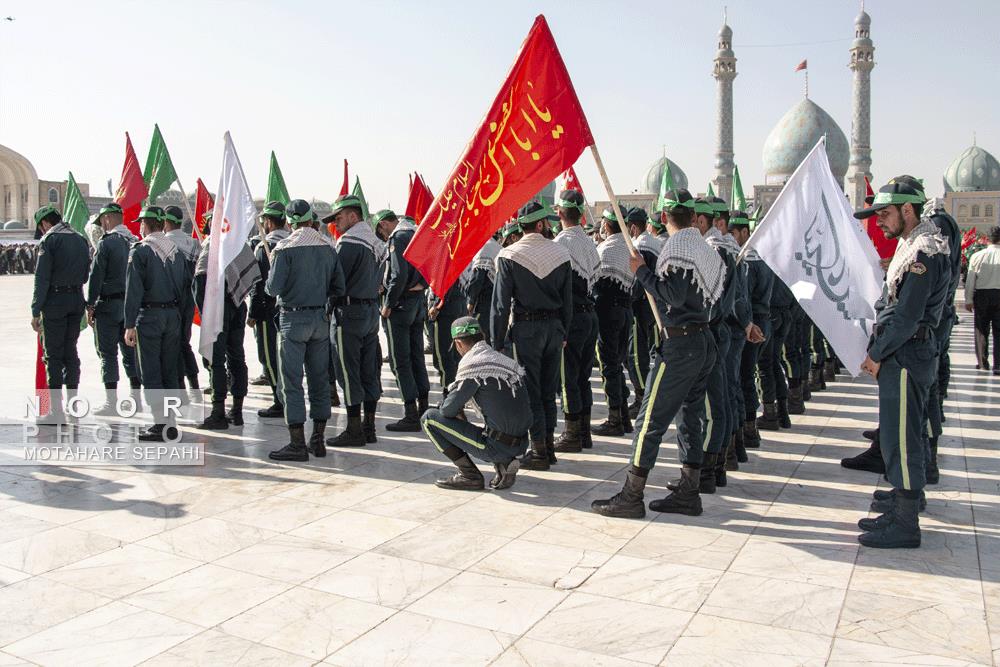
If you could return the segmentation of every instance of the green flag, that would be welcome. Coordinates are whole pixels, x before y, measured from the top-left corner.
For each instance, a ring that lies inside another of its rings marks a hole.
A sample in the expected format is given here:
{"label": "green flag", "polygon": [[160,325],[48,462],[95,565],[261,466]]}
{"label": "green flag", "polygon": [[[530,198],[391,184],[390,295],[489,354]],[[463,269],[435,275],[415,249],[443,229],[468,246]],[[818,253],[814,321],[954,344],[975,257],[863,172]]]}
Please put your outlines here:
{"label": "green flag", "polygon": [[670,164],[666,157],[664,157],[664,163],[659,193],[657,201],[656,211],[662,210],[663,203],[666,198],[666,194],[669,190],[673,190],[675,186],[670,169]]}
{"label": "green flag", "polygon": [[738,167],[734,166],[732,197],[732,205],[734,210],[745,211],[747,205],[742,186],[739,174]]}
{"label": "green flag", "polygon": [[711,181],[708,186],[706,197],[710,198],[715,197],[715,193]]}
{"label": "green flag", "polygon": [[278,201],[287,206],[290,200],[286,185],[274,152],[272,150],[270,160],[270,166],[266,199],[267,202]]}
{"label": "green flag", "polygon": [[154,132],[143,174],[144,181],[148,191],[148,205],[155,205],[157,197],[167,191],[172,184],[178,179],[168,151],[158,126],[154,124]]}
{"label": "green flag", "polygon": [[360,183],[360,179],[356,176],[355,184],[352,191],[352,195],[357,196],[361,203],[362,213],[362,218],[367,221],[370,217],[367,202]]}
{"label": "green flag", "polygon": [[66,195],[62,214],[63,220],[77,232],[86,237],[85,227],[89,218],[89,211],[82,195],[72,173],[70,171],[67,183]]}

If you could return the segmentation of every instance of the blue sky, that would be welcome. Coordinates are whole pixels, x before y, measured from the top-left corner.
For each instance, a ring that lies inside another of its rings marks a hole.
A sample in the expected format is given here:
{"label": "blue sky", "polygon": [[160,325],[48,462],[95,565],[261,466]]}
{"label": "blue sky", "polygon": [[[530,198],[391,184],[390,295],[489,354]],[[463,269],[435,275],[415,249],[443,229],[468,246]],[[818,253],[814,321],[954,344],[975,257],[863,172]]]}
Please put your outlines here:
{"label": "blue sky", "polygon": [[[492,100],[536,13],[547,15],[617,191],[638,188],[650,164],[665,150],[686,172],[694,190],[704,190],[712,174],[715,145],[715,84],[710,73],[724,4],[728,5],[739,75],[735,83],[735,150],[746,190],[763,181],[760,150],[771,127],[803,95],[802,75],[792,71],[803,58],[809,60],[810,96],[850,132],[851,74],[846,65],[858,3],[852,0],[782,2],[763,0],[624,2],[443,2],[191,1],[149,2],[2,0],[0,15],[14,15],[16,22],[0,22],[0,142],[29,157],[43,179],[62,179],[70,169],[97,194],[120,173],[125,129],[144,161],[154,121],[160,124],[181,178],[189,192],[199,176],[214,190],[218,180],[224,131],[231,130],[255,197],[264,195],[269,152],[276,151],[292,196],[332,199],[340,188],[342,158],[348,158],[374,207],[405,205],[407,172],[419,169],[436,192]],[[950,3],[868,0],[876,52],[872,99],[873,171],[877,182],[904,172],[927,178],[929,194],[941,194],[941,173],[978,133],[978,144],[1000,156],[997,71],[1000,66],[1000,2],[959,0]],[[576,167],[590,199],[604,197],[592,161],[586,152]]]}

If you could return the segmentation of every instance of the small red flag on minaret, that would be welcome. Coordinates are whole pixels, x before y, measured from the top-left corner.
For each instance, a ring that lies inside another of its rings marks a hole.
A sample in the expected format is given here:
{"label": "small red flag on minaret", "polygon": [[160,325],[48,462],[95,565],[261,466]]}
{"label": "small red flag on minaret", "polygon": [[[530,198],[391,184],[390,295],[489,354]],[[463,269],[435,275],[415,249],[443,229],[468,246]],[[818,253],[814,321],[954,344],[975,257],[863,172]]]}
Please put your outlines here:
{"label": "small red flag on minaret", "polygon": [[802,62],[797,65],[794,71],[796,72],[804,70],[808,69],[807,68],[807,60],[803,60]]}

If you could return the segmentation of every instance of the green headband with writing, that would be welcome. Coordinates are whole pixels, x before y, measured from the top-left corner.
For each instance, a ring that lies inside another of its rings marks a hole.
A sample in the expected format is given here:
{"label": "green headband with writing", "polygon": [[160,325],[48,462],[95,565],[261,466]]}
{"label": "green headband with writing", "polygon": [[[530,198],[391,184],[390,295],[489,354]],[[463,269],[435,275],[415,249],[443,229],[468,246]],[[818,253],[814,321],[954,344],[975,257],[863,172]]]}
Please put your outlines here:
{"label": "green headband with writing", "polygon": [[554,206],[559,208],[572,209],[583,211],[585,207],[583,203],[578,203],[563,199],[560,199],[555,202]]}
{"label": "green headband with writing", "polygon": [[481,334],[481,327],[478,321],[474,321],[452,326],[450,331],[453,339],[473,335]]}
{"label": "green headband with writing", "polygon": [[672,199],[664,198],[659,201],[660,206],[659,211],[669,211],[681,207],[692,209],[695,207],[694,199],[682,202]]}
{"label": "green headband with writing", "polygon": [[501,233],[503,238],[507,239],[506,238],[515,233],[519,234],[523,233],[523,229],[521,228],[520,224],[511,224],[506,226]]}
{"label": "green headband with writing", "polygon": [[520,225],[528,225],[548,217],[552,212],[548,207],[544,207],[534,212],[517,218],[517,223]]}
{"label": "green headband with writing", "polygon": [[713,216],[715,212],[715,209],[711,203],[698,202],[696,201],[693,208],[696,214],[704,214],[709,216]]}
{"label": "green headband with writing", "polygon": [[902,204],[906,203],[921,204],[925,203],[926,199],[923,193],[911,194],[883,192],[879,192],[873,201],[873,205],[884,204]]}

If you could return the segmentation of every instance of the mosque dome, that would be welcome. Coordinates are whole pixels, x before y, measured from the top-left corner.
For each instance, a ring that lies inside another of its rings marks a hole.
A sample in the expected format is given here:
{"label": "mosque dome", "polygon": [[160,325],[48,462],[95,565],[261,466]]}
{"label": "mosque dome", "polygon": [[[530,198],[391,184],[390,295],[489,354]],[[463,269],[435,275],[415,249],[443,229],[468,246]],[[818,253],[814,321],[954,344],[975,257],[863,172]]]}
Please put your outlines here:
{"label": "mosque dome", "polygon": [[1000,162],[989,152],[977,146],[973,145],[967,149],[950,164],[943,176],[945,192],[996,191],[1000,190]]}
{"label": "mosque dome", "polygon": [[726,40],[731,40],[733,35],[732,29],[725,23],[721,28],[719,32],[719,38]]}
{"label": "mosque dome", "polygon": [[871,19],[868,13],[862,10],[855,20],[855,25],[862,26],[871,26]]}
{"label": "mosque dome", "polygon": [[843,183],[849,164],[849,145],[846,136],[830,115],[810,99],[805,98],[790,109],[780,120],[767,137],[763,150],[763,164],[768,183],[782,183],[790,176],[822,137],[826,135],[826,148],[832,172],[839,183]]}
{"label": "mosque dome", "polygon": [[677,164],[665,157],[663,157],[654,162],[649,169],[643,183],[642,190],[643,194],[659,194],[665,164],[669,163],[669,167],[674,184],[676,188],[688,188],[688,180],[686,174]]}

